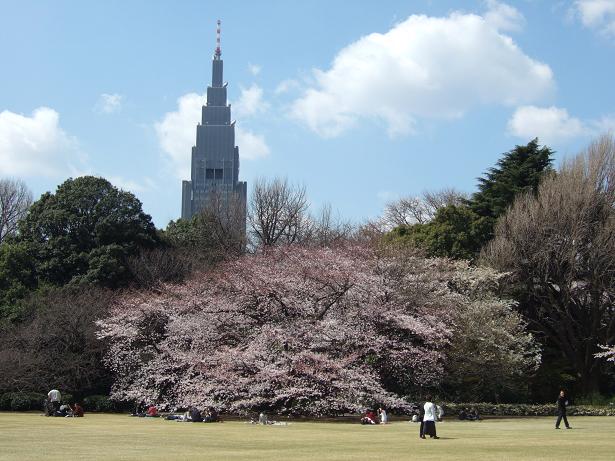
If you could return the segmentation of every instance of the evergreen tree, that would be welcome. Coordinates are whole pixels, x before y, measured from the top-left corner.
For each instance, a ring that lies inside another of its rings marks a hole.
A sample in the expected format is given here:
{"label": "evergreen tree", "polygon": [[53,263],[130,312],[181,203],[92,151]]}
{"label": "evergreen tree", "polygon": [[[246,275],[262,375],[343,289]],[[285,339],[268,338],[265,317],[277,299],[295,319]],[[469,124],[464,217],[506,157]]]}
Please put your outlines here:
{"label": "evergreen tree", "polygon": [[17,241],[27,243],[33,251],[36,275],[39,281],[57,285],[72,283],[93,283],[104,286],[115,287],[124,284],[130,277],[126,262],[127,257],[136,253],[142,248],[150,248],[158,244],[158,237],[150,216],[144,213],[140,201],[131,193],[120,190],[103,178],[86,176],[66,181],[58,187],[55,194],[48,192],[32,205],[26,217],[20,222]]}
{"label": "evergreen tree", "polygon": [[389,239],[410,242],[425,249],[430,256],[450,257],[456,259],[471,259],[477,256],[481,249],[492,237],[497,220],[513,202],[518,193],[529,191],[537,191],[541,178],[552,171],[552,160],[553,150],[546,146],[540,146],[537,138],[522,146],[518,145],[502,157],[493,168],[489,169],[483,177],[479,178],[478,191],[461,205],[451,205],[438,209],[433,219],[426,223],[399,227],[389,234]]}
{"label": "evergreen tree", "polygon": [[467,205],[477,215],[488,219],[491,225],[490,238],[493,232],[493,227],[498,217],[502,215],[513,202],[515,197],[521,192],[529,191],[536,192],[541,179],[545,173],[552,172],[552,156],[554,151],[546,146],[540,146],[536,137],[525,146],[518,145],[513,149],[505,154],[497,163],[495,167],[489,169],[485,175],[479,179],[478,191],[468,200]]}

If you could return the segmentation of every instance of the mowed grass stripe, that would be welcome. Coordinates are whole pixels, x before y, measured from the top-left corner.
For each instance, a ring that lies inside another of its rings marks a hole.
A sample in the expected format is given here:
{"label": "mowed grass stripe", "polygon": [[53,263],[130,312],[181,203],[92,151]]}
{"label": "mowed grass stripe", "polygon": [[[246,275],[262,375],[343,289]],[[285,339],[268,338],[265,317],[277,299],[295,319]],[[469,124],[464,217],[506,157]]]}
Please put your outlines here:
{"label": "mowed grass stripe", "polygon": [[105,460],[170,460],[190,456],[194,459],[208,458],[215,460],[315,460],[410,459],[430,460],[445,459],[531,460],[573,459],[578,460],[615,460],[615,417],[571,417],[572,430],[554,430],[554,418],[497,419],[475,422],[446,421],[437,427],[441,440],[419,440],[418,425],[405,422],[395,422],[386,426],[362,426],[358,424],[305,422],[292,422],[287,426],[257,426],[234,421],[217,424],[181,423],[159,419],[132,418],[125,415],[87,414],[85,418],[48,418],[30,413],[0,413],[0,460],[70,459]]}

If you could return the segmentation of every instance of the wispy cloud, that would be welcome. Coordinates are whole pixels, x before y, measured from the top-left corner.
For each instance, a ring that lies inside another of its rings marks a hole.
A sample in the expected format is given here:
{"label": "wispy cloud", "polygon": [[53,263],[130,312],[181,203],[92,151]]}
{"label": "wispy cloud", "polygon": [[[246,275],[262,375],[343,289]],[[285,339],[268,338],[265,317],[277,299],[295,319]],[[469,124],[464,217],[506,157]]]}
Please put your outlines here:
{"label": "wispy cloud", "polygon": [[280,82],[276,87],[274,91],[275,95],[281,95],[293,90],[299,89],[301,86],[297,80],[291,79],[287,79]]}
{"label": "wispy cloud", "polygon": [[497,29],[503,31],[514,32],[522,30],[526,22],[524,16],[514,7],[508,4],[494,0],[486,0],[487,10],[484,15],[485,21],[493,26]]}
{"label": "wispy cloud", "polygon": [[150,190],[155,190],[156,184],[154,180],[148,177],[143,178],[140,180],[129,179],[122,176],[111,175],[106,177],[113,185],[123,190],[129,191],[135,193],[144,192]]}
{"label": "wispy cloud", "polygon": [[263,95],[264,93],[262,88],[256,84],[252,84],[249,88],[240,87],[241,92],[239,99],[233,104],[234,114],[236,116],[240,119],[250,117],[256,114],[264,112],[269,108],[269,104],[264,100]]}
{"label": "wispy cloud", "polygon": [[254,76],[256,76],[261,72],[262,68],[260,65],[248,63],[248,69],[250,73]]}
{"label": "wispy cloud", "polygon": [[121,110],[123,101],[123,96],[119,94],[110,94],[104,93],[100,95],[100,96],[94,108],[96,112],[107,114],[117,113]]}
{"label": "wispy cloud", "polygon": [[578,0],[574,2],[574,11],[580,18],[584,26],[597,30],[604,35],[615,39],[615,0]]}

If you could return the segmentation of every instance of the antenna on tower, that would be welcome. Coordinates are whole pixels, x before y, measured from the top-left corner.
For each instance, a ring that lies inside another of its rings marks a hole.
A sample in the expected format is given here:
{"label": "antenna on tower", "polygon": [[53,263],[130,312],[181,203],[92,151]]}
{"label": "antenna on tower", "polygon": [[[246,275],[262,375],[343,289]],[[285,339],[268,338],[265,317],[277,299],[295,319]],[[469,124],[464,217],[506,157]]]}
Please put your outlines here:
{"label": "antenna on tower", "polygon": [[216,43],[215,56],[220,59],[221,53],[221,45],[220,41],[221,31],[221,20],[217,19]]}

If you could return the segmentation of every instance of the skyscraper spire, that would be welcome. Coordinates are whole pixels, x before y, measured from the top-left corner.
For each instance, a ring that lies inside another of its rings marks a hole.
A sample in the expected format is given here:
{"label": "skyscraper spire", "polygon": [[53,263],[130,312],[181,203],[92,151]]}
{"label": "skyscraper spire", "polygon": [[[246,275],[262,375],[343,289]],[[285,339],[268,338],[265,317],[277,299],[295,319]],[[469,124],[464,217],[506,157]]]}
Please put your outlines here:
{"label": "skyscraper spire", "polygon": [[221,20],[217,19],[216,43],[215,56],[216,59],[220,59],[221,53],[221,43],[220,39],[221,33]]}
{"label": "skyscraper spire", "polygon": [[[218,19],[216,46],[212,61],[212,82],[207,88],[207,100],[201,111],[201,121],[196,128],[196,144],[192,147],[191,158],[191,179],[182,182],[182,219],[191,219],[194,215],[206,211],[215,212],[218,219],[221,219],[233,229],[245,237],[246,219],[247,183],[239,180],[239,149],[235,144],[235,123],[231,121],[231,107],[227,100],[227,86],[223,81],[223,61],[221,57],[220,34],[221,21]],[[228,220],[238,221],[232,223]]]}

